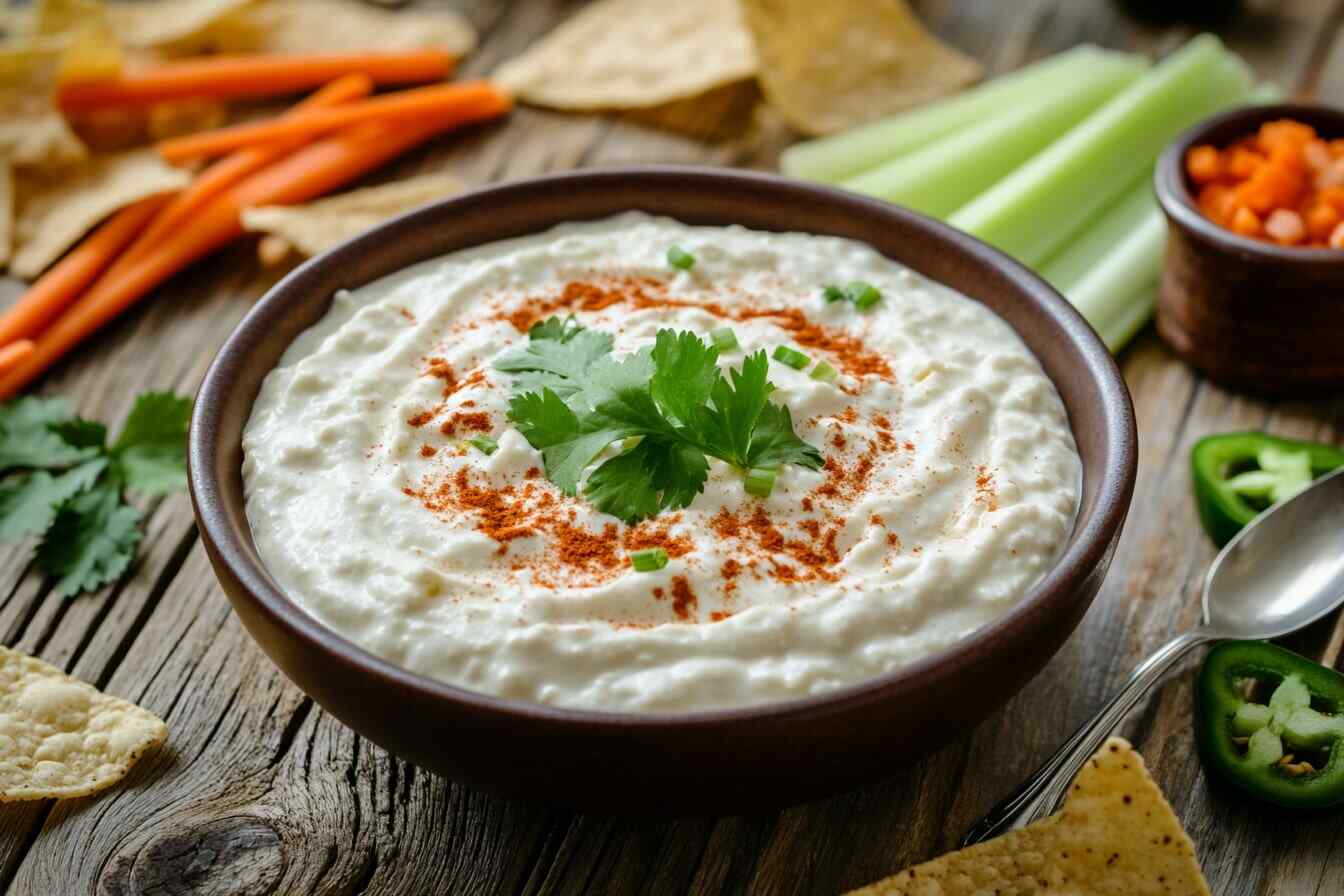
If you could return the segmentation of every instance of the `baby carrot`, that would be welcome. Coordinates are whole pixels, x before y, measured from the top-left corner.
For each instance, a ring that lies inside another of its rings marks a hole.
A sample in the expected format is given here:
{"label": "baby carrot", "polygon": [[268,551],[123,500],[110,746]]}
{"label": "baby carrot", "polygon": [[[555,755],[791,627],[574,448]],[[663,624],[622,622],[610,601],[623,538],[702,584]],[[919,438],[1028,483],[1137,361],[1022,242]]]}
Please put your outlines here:
{"label": "baby carrot", "polygon": [[164,64],[106,79],[74,81],[61,85],[57,102],[66,113],[124,105],[143,105],[169,100],[195,98],[225,99],[266,97],[312,89],[347,74],[363,73],[382,86],[441,80],[450,73],[456,60],[443,50],[424,49],[411,51],[380,53],[218,56]]}
{"label": "baby carrot", "polygon": [[37,334],[72,302],[111,264],[117,256],[145,227],[153,215],[169,201],[169,195],[159,195],[139,201],[116,212],[29,287],[17,302],[0,315],[0,345],[5,345]]}
{"label": "baby carrot", "polygon": [[28,356],[32,354],[36,346],[30,339],[22,339],[8,344],[0,349],[0,376],[12,369]]}
{"label": "baby carrot", "polygon": [[211,157],[242,148],[278,140],[305,139],[343,127],[369,121],[386,121],[394,118],[404,121],[451,115],[463,124],[497,116],[511,108],[512,100],[503,89],[486,80],[439,85],[394,93],[333,108],[322,109],[260,122],[242,124],[167,140],[159,144],[160,153],[169,162],[180,163],[200,158]]}
{"label": "baby carrot", "polygon": [[[205,170],[165,208],[155,218],[126,255],[134,256],[155,245],[190,215],[230,186],[303,145],[307,141],[301,137],[240,150],[220,160]],[[285,113],[284,118],[316,109],[327,108],[367,96],[373,89],[372,80],[365,74],[345,75],[318,90]]]}

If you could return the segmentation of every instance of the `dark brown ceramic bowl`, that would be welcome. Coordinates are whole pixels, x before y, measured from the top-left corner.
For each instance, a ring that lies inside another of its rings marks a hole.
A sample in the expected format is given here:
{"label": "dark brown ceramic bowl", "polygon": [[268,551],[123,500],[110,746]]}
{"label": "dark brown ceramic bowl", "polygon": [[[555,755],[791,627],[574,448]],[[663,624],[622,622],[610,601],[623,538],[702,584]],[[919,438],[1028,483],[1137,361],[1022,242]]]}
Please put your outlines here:
{"label": "dark brown ceramic bowl", "polygon": [[1324,137],[1344,137],[1344,111],[1321,106],[1285,104],[1235,109],[1197,125],[1172,143],[1159,159],[1155,173],[1156,193],[1169,222],[1169,238],[1157,309],[1157,327],[1160,335],[1181,358],[1222,385],[1263,394],[1280,394],[1336,392],[1344,385],[1344,250],[1286,247],[1241,236],[1207,219],[1199,210],[1183,162],[1190,147],[1206,143],[1221,147],[1256,131],[1264,121],[1290,117],[1315,127]]}
{"label": "dark brown ceramic bowl", "polygon": [[[416,764],[493,793],[611,812],[655,815],[736,813],[786,805],[855,785],[935,748],[977,723],[1029,681],[1074,629],[1102,582],[1130,502],[1136,466],[1135,424],[1127,390],[1109,353],[1081,317],[1043,281],[1002,254],[938,222],[889,205],[825,188],[764,175],[706,169],[649,168],[569,174],[485,189],[412,212],[304,264],[269,292],[231,335],[206,375],[196,402],[189,443],[191,489],[201,533],[217,574],[243,623],[283,672],[332,714],[375,743]],[[557,709],[474,693],[397,668],[329,630],[290,601],[268,574],[255,551],[244,509],[239,438],[262,380],[294,337],[325,314],[335,289],[356,287],[422,260],[471,246],[542,230],[565,221],[600,218],[635,208],[689,222],[852,237],[983,302],[1011,324],[1036,354],[1063,396],[1083,460],[1083,497],[1075,529],[1056,565],[1011,612],[943,652],[876,679],[820,696],[734,710],[645,715]]]}

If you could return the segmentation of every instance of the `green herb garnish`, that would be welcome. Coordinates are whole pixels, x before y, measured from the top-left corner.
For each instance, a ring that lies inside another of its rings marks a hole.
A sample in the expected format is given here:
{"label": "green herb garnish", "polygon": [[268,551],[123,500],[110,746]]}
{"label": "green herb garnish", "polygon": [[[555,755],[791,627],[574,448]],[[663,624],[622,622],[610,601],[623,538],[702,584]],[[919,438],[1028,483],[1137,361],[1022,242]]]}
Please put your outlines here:
{"label": "green herb garnish", "polygon": [[488,456],[493,454],[498,448],[498,444],[496,440],[488,437],[474,437],[463,440],[467,443]]}
{"label": "green herb garnish", "polygon": [[750,469],[747,473],[744,482],[745,490],[752,495],[763,498],[769,497],[773,490],[778,473],[778,467],[763,467]]}
{"label": "green herb garnish", "polygon": [[796,370],[802,370],[810,364],[811,360],[806,354],[786,346],[780,345],[774,351],[772,357],[776,360]]}
{"label": "green herb garnish", "polygon": [[831,365],[827,362],[823,360],[818,362],[809,375],[811,379],[827,383],[834,382],[838,375],[838,371]]}
{"label": "green herb garnish", "polygon": [[739,347],[739,342],[733,329],[725,326],[713,330],[710,334],[711,340],[714,346],[721,352],[731,351]]}
{"label": "green herb garnish", "polygon": [[688,271],[694,267],[696,261],[695,257],[680,247],[674,245],[667,250],[666,258],[669,265],[674,268],[679,270]]}
{"label": "green herb garnish", "polygon": [[137,399],[116,441],[108,447],[106,426],[74,416],[64,399],[27,397],[0,405],[0,510],[0,541],[17,542],[29,536],[41,536],[35,557],[38,568],[57,579],[54,591],[64,597],[95,589],[119,578],[134,559],[140,538],[141,510],[123,501],[126,489],[148,497],[182,489],[186,484],[185,445],[191,401],[168,393],[145,393]]}
{"label": "green herb garnish", "polygon": [[664,548],[656,547],[655,548],[643,549],[632,552],[629,556],[633,570],[640,572],[650,572],[660,570],[666,567],[669,561],[668,555]]}
{"label": "green herb garnish", "polygon": [[822,295],[827,304],[839,301],[849,301],[862,311],[870,309],[882,300],[882,293],[866,281],[852,281],[843,288],[833,285],[828,285],[823,288]]}
{"label": "green herb garnish", "polygon": [[768,360],[764,351],[755,352],[725,376],[717,366],[719,349],[690,332],[658,331],[655,345],[617,359],[611,355],[612,336],[585,328],[563,341],[550,337],[557,327],[549,320],[531,332],[527,347],[497,361],[496,368],[516,375],[508,417],[533,446],[542,452],[547,477],[568,495],[576,495],[585,470],[613,443],[622,442],[620,453],[600,463],[589,475],[583,495],[597,508],[630,523],[666,510],[688,506],[703,488],[712,456],[743,470],[791,463],[817,470],[823,461],[819,451],[796,436],[788,408],[766,401],[773,386],[767,379]]}

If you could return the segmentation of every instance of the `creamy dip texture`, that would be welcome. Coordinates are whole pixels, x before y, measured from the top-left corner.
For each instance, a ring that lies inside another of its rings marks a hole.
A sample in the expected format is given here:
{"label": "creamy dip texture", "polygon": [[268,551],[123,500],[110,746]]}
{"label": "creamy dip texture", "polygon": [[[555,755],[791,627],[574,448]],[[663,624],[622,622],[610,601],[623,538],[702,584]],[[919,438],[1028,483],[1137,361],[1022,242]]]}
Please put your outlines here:
{"label": "creamy dip texture", "polygon": [[[983,306],[848,239],[703,227],[632,213],[439,257],[337,297],[329,314],[297,340],[264,383],[243,438],[247,511],[258,549],[274,578],[310,613],[351,640],[399,665],[476,691],[554,705],[616,711],[676,711],[743,705],[819,693],[889,671],[947,646],[1013,607],[1050,564],[1070,531],[1079,493],[1080,465],[1062,402],[1030,352],[1004,322]],[[720,356],[721,369],[740,366],[745,353],[788,345],[840,371],[833,384],[771,361],[772,401],[790,408],[796,432],[826,457],[821,471],[786,465],[765,500],[745,494],[741,472],[713,458],[707,486],[691,505],[629,527],[549,483],[540,453],[505,419],[512,378],[491,363],[525,344],[531,323],[570,313],[584,326],[612,332],[616,356],[649,346],[660,328],[708,333],[729,324],[741,346]],[[825,284],[867,280],[885,297],[871,311],[819,298]],[[628,553],[663,546],[671,561],[657,572],[635,572]],[[665,254],[675,244],[696,258],[691,271],[672,270]],[[490,456],[465,441],[483,435],[499,443]]]}

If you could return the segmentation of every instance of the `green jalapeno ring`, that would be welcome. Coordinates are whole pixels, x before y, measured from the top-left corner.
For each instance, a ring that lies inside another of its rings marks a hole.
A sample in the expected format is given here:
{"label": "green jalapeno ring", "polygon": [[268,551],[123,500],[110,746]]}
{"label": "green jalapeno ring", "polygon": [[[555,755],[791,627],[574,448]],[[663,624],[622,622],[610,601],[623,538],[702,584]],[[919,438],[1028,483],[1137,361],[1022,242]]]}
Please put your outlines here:
{"label": "green jalapeno ring", "polygon": [[1344,450],[1325,444],[1286,439],[1257,432],[1236,432],[1209,436],[1196,443],[1191,452],[1192,478],[1201,521],[1215,543],[1222,546],[1272,503],[1284,499],[1309,484],[1311,480],[1344,465]]}
{"label": "green jalapeno ring", "polygon": [[[1344,804],[1344,675],[1270,643],[1250,641],[1221,643],[1209,653],[1199,674],[1196,732],[1205,767],[1253,797],[1291,808],[1318,808]],[[1274,690],[1267,703],[1251,702],[1238,686],[1249,679]]]}

